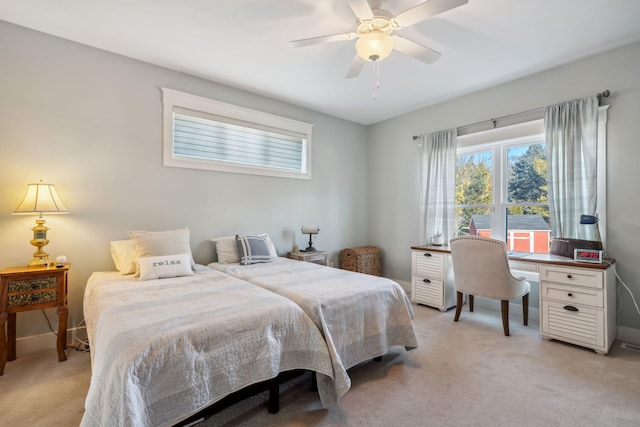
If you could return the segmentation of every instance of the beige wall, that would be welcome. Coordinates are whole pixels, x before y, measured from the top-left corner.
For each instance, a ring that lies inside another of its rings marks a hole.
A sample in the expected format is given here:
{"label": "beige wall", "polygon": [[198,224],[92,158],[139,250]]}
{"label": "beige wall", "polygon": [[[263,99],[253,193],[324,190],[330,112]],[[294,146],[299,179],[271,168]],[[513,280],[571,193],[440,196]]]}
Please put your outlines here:
{"label": "beige wall", "polygon": [[[249,93],[0,22],[0,267],[22,265],[31,260],[34,248],[30,244],[35,217],[10,215],[18,205],[29,183],[42,179],[55,184],[71,215],[46,215],[51,243],[45,249],[54,256],[64,253],[72,264],[69,287],[70,328],[81,322],[84,285],[93,270],[113,270],[108,241],[127,238],[128,230],[162,230],[188,226],[191,231],[192,248],[197,262],[206,264],[212,260],[210,237],[230,234],[265,232],[271,235],[280,255],[292,249],[295,237],[303,248],[307,238],[299,232],[302,225],[319,225],[321,230],[315,241],[317,248],[332,251],[332,262],[337,262],[337,250],[367,243],[366,176],[366,127]],[[309,181],[163,167],[162,162],[161,87],[167,87],[313,124],[313,179]],[[39,310],[18,314],[18,337],[49,332],[45,319]],[[47,309],[48,316],[58,324],[54,309]]]}
{"label": "beige wall", "polygon": [[[617,259],[617,271],[640,302],[640,223],[637,218],[640,207],[640,195],[637,182],[638,159],[640,159],[640,80],[637,75],[640,68],[640,42],[563,66],[404,115],[369,127],[369,243],[385,247],[386,258],[384,267],[387,275],[402,280],[410,281],[410,246],[422,243],[418,241],[418,205],[419,165],[418,148],[411,136],[460,126],[542,107],[567,100],[593,95],[608,89],[613,93],[606,101],[610,106],[608,113],[607,186],[607,253]],[[640,317],[626,291],[620,290],[622,301],[619,325],[640,330]]]}

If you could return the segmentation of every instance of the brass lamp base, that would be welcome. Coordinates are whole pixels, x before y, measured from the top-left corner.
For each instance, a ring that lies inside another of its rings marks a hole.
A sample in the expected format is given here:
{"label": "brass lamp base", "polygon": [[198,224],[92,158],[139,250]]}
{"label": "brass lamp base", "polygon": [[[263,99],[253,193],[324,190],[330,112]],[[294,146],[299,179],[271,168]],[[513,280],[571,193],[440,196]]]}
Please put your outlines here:
{"label": "brass lamp base", "polygon": [[48,266],[52,264],[47,253],[43,251],[43,247],[47,245],[49,242],[47,235],[48,228],[44,225],[46,221],[42,218],[38,218],[36,221],[36,226],[32,228],[34,236],[30,243],[37,248],[33,255],[34,259],[28,264],[28,267],[39,267]]}

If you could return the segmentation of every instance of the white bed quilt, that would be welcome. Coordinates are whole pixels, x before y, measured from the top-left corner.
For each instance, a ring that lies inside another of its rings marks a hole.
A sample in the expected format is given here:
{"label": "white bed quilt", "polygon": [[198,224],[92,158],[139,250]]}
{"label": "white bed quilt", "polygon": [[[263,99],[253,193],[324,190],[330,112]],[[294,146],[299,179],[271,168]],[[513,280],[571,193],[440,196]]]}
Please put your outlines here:
{"label": "white bed quilt", "polygon": [[306,369],[318,372],[319,392],[324,406],[335,404],[338,398],[348,390],[349,384],[334,382],[330,355],[320,331],[299,307],[285,298],[199,265],[194,276],[154,280],[140,282],[117,272],[99,272],[91,274],[85,291],[84,310],[92,356],[92,376],[81,426],[147,426],[170,425],[187,417],[245,386],[275,377],[280,372],[296,369]]}
{"label": "white bed quilt", "polygon": [[212,263],[208,266],[284,296],[298,304],[312,319],[324,334],[334,365],[334,375],[338,377],[349,368],[363,361],[385,354],[391,347],[396,345],[414,348],[418,346],[412,322],[413,310],[406,294],[399,284],[386,278],[363,274],[280,257],[269,263],[247,265]]}

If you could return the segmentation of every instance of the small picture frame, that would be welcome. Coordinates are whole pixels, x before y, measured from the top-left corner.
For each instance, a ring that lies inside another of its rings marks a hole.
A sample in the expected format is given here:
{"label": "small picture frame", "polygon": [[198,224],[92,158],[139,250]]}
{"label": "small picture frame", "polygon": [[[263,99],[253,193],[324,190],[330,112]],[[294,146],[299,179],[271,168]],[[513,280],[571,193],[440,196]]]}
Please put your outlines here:
{"label": "small picture frame", "polygon": [[578,262],[602,263],[602,250],[590,249],[574,249],[574,260]]}

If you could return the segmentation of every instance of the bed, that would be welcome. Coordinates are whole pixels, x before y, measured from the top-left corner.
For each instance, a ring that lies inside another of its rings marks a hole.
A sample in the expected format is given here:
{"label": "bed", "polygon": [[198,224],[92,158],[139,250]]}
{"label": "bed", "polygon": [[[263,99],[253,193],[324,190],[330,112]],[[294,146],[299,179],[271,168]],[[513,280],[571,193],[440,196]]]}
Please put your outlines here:
{"label": "bed", "polygon": [[413,312],[409,299],[398,283],[388,279],[280,257],[272,257],[269,261],[245,265],[232,262],[213,262],[209,267],[263,288],[290,299],[305,311],[323,333],[329,348],[335,371],[340,372],[367,360],[385,355],[392,346],[403,346],[409,350],[418,346],[412,323]]}
{"label": "bed", "polygon": [[334,379],[334,367],[324,338],[310,318],[293,302],[276,294],[197,264],[193,275],[141,281],[131,274],[125,276],[119,272],[95,272],[89,278],[84,297],[84,311],[92,357],[92,376],[81,426],[118,426],[173,425],[241,388],[275,377],[281,372],[302,369],[316,372],[320,397],[324,407],[333,405],[350,387],[346,380]]}

